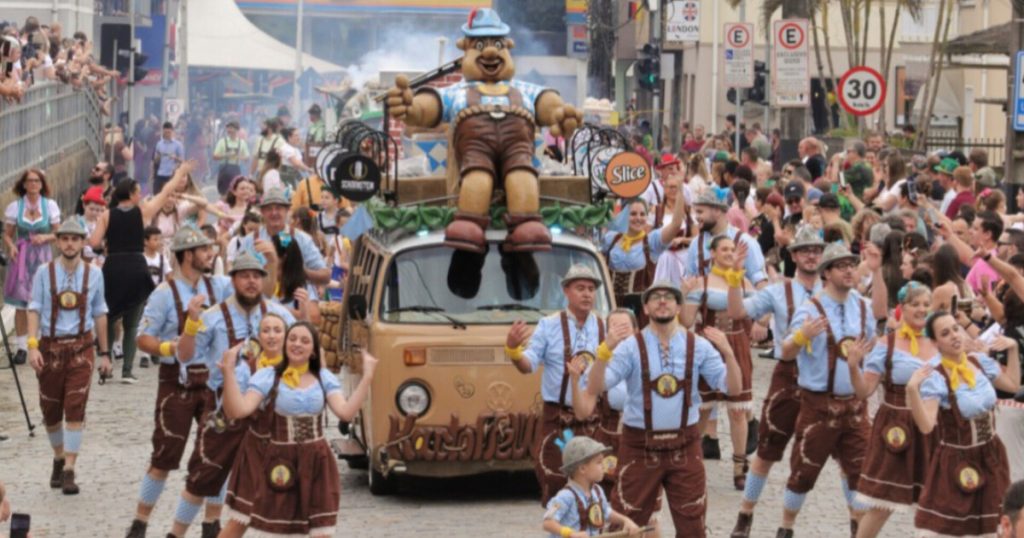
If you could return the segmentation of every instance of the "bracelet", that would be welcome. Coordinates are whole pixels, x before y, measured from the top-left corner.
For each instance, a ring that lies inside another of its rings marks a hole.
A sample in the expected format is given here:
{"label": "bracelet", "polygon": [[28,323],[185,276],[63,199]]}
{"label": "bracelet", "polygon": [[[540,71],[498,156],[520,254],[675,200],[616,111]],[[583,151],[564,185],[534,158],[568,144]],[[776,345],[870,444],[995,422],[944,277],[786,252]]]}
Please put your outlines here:
{"label": "bracelet", "polygon": [[596,358],[601,361],[605,362],[609,362],[613,355],[612,350],[608,347],[606,342],[602,342],[597,349]]}
{"label": "bracelet", "polygon": [[737,270],[733,269],[726,272],[725,278],[728,286],[734,288],[738,288],[742,287],[744,279],[745,274],[745,270]]}
{"label": "bracelet", "polygon": [[572,535],[574,531],[570,527],[564,526],[560,529],[560,536],[563,538],[568,538]]}
{"label": "bracelet", "polygon": [[99,351],[97,354],[98,356],[103,357],[103,356],[110,357],[111,354],[110,351]]}
{"label": "bracelet", "polygon": [[39,348],[39,342],[37,338],[35,337],[29,337],[26,342],[28,350],[35,350]]}
{"label": "bracelet", "polygon": [[194,320],[187,317],[184,328],[183,333],[188,336],[195,336],[203,326],[202,320]]}
{"label": "bracelet", "polygon": [[505,353],[511,360],[516,361],[520,360],[522,358],[524,349],[522,345],[515,348],[511,348],[506,345],[505,348]]}
{"label": "bracelet", "polygon": [[164,341],[159,344],[158,351],[161,356],[168,357],[173,355],[172,347],[172,343],[169,341]]}

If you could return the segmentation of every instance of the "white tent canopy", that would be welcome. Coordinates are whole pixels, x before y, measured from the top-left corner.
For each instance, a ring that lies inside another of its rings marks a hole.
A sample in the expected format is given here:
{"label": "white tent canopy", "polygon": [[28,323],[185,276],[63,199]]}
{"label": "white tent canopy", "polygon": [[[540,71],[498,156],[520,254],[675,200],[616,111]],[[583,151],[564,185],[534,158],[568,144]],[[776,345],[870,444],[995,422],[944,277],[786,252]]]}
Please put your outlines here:
{"label": "white tent canopy", "polygon": [[[247,19],[233,0],[204,0],[188,2],[187,39],[189,67],[271,70],[293,72],[295,68],[295,49],[267,34]],[[322,74],[339,72],[345,69],[332,63],[318,59],[310,54],[303,53],[302,70],[312,68]]]}

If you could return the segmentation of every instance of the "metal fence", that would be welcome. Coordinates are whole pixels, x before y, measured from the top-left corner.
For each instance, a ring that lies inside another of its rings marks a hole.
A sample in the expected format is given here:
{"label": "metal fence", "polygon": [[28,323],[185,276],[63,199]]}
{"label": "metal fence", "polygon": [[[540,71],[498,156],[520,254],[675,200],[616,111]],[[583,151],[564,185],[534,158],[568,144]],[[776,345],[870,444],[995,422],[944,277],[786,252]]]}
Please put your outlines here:
{"label": "metal fence", "polygon": [[0,101],[0,192],[9,190],[23,170],[31,166],[45,168],[60,160],[64,155],[85,145],[93,152],[98,161],[101,154],[102,124],[100,103],[91,89],[75,90],[69,85],[52,82],[36,83],[29,88],[20,103],[12,104]]}
{"label": "metal fence", "polygon": [[988,165],[998,169],[1004,165],[1005,153],[1004,138],[961,138],[953,136],[929,136],[925,143],[925,149],[929,152],[942,149],[949,151],[958,150],[962,151],[965,155],[969,155],[970,151],[977,148],[983,149],[988,153]]}

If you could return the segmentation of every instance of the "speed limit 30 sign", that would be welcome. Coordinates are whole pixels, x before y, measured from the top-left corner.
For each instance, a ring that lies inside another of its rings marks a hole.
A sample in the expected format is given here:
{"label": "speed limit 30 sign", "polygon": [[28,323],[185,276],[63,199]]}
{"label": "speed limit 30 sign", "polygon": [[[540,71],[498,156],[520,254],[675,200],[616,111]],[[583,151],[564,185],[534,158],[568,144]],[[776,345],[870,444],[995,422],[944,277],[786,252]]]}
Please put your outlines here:
{"label": "speed limit 30 sign", "polygon": [[863,116],[871,114],[877,111],[884,101],[886,93],[886,82],[878,71],[866,66],[859,66],[850,69],[842,75],[838,88],[838,99],[843,109],[856,116]]}

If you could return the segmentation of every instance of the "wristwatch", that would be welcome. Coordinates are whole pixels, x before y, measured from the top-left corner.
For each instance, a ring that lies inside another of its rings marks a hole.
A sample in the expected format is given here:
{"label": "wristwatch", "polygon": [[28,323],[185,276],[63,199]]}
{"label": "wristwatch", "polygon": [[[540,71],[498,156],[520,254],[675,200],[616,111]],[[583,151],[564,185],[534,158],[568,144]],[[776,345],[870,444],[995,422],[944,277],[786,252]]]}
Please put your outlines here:
{"label": "wristwatch", "polygon": [[110,357],[111,354],[110,351],[100,351],[98,352],[98,356],[104,357],[102,356]]}

